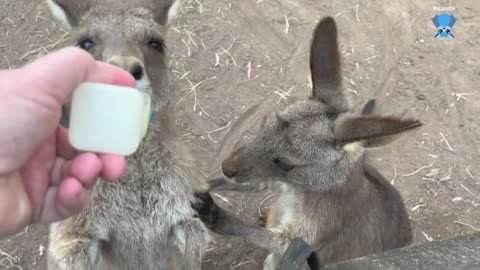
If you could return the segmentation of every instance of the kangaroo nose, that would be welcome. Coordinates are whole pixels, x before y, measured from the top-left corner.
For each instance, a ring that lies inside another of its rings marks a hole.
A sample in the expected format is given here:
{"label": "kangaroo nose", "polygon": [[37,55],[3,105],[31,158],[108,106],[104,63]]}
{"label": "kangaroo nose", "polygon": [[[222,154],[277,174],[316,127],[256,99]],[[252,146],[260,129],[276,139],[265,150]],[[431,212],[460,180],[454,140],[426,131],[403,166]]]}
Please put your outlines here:
{"label": "kangaroo nose", "polygon": [[145,74],[144,69],[141,63],[136,59],[132,57],[114,57],[108,61],[109,64],[117,66],[126,70],[134,77],[137,81],[142,79],[143,78]]}
{"label": "kangaroo nose", "polygon": [[238,170],[239,164],[238,160],[234,158],[229,158],[225,160],[224,160],[222,164],[222,170],[224,175],[230,178],[232,178],[238,174]]}
{"label": "kangaroo nose", "polygon": [[144,74],[142,66],[139,64],[134,64],[130,69],[130,73],[137,81],[142,79]]}

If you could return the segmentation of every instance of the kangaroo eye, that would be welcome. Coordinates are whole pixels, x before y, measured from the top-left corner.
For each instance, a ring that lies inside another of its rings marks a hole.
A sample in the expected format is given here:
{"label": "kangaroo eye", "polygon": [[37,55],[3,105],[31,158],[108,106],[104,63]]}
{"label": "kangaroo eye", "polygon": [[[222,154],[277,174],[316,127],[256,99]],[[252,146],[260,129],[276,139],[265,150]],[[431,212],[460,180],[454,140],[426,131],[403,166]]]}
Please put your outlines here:
{"label": "kangaroo eye", "polygon": [[153,39],[148,42],[148,46],[153,49],[159,52],[163,53],[165,49],[165,45],[163,41],[154,39]]}
{"label": "kangaroo eye", "polygon": [[78,46],[83,49],[87,51],[89,50],[95,45],[93,41],[92,40],[87,38],[88,39],[84,39],[78,42]]}
{"label": "kangaroo eye", "polygon": [[284,171],[287,172],[293,169],[296,166],[291,165],[284,161],[278,158],[274,158],[276,159],[273,159],[273,163],[279,168]]}

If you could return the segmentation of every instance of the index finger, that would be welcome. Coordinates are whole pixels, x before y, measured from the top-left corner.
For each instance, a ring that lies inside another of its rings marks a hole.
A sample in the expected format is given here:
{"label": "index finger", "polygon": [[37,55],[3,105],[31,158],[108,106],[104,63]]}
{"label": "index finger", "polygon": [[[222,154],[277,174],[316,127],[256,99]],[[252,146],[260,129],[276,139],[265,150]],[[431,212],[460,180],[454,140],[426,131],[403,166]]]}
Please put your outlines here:
{"label": "index finger", "polygon": [[46,95],[55,99],[58,104],[64,104],[68,102],[73,92],[81,82],[91,82],[120,85],[122,86],[135,87],[135,79],[125,70],[115,66],[97,61],[88,53],[81,49],[73,47],[68,47],[42,57],[22,68],[22,70],[29,70],[23,74],[31,74],[25,80],[29,81],[29,85],[35,85],[37,90],[35,94],[38,95],[38,91],[42,92]]}

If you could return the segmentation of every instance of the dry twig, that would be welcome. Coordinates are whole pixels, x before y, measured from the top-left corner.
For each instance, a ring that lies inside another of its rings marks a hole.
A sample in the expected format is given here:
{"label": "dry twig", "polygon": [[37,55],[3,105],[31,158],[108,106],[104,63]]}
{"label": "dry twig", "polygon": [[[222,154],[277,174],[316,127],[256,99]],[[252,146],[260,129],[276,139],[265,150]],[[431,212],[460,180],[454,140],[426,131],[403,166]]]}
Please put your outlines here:
{"label": "dry twig", "polygon": [[446,144],[448,148],[451,152],[454,152],[453,149],[446,138],[442,132],[440,132],[440,136],[441,136],[443,140]]}
{"label": "dry twig", "polygon": [[285,15],[285,25],[286,23],[284,34],[287,35],[288,35],[290,26],[289,21],[287,15]]}
{"label": "dry twig", "polygon": [[473,230],[478,232],[479,230],[480,232],[480,229],[472,225],[462,222],[458,221],[454,221],[455,224],[457,224],[465,226]]}
{"label": "dry twig", "polygon": [[275,195],[273,194],[270,195],[266,197],[259,203],[258,208],[258,213],[260,217],[262,217],[261,210],[262,207],[265,202],[269,199]]}
{"label": "dry twig", "polygon": [[402,175],[403,177],[407,177],[412,176],[423,170],[427,168],[429,168],[433,166],[435,162],[433,162],[433,163],[427,166],[424,166],[419,168],[413,172],[408,174]]}
{"label": "dry twig", "polygon": [[397,171],[395,167],[394,169],[394,176],[391,181],[391,184],[394,185],[395,183],[395,181],[397,177]]}
{"label": "dry twig", "polygon": [[[211,134],[221,131],[225,129],[229,128],[232,122],[233,121],[229,121],[224,127],[221,127],[211,131],[207,133],[208,138],[213,142],[216,143],[218,143],[218,141],[213,139],[211,136]],[[228,132],[227,130],[226,134]]]}
{"label": "dry twig", "polygon": [[232,205],[229,200],[225,197],[222,196],[217,193],[214,193],[213,195],[223,201],[229,204],[230,205]]}

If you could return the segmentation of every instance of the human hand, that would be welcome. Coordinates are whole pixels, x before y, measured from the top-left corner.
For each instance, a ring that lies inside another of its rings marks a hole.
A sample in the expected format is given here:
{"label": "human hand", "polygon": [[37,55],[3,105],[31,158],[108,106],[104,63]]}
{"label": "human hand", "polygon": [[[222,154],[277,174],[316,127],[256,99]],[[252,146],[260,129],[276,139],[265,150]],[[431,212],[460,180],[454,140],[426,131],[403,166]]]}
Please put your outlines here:
{"label": "human hand", "polygon": [[88,204],[89,192],[99,176],[109,180],[116,180],[126,172],[126,161],[124,157],[112,155],[78,152],[69,144],[67,130],[59,125],[62,104],[68,103],[76,87],[83,82],[92,82],[113,84],[134,87],[136,82],[129,73],[119,68],[103,63],[97,62],[88,53],[76,48],[66,48],[50,54],[20,69],[8,71],[0,71],[0,238],[15,233],[31,223],[50,223],[67,218],[79,212]]}

